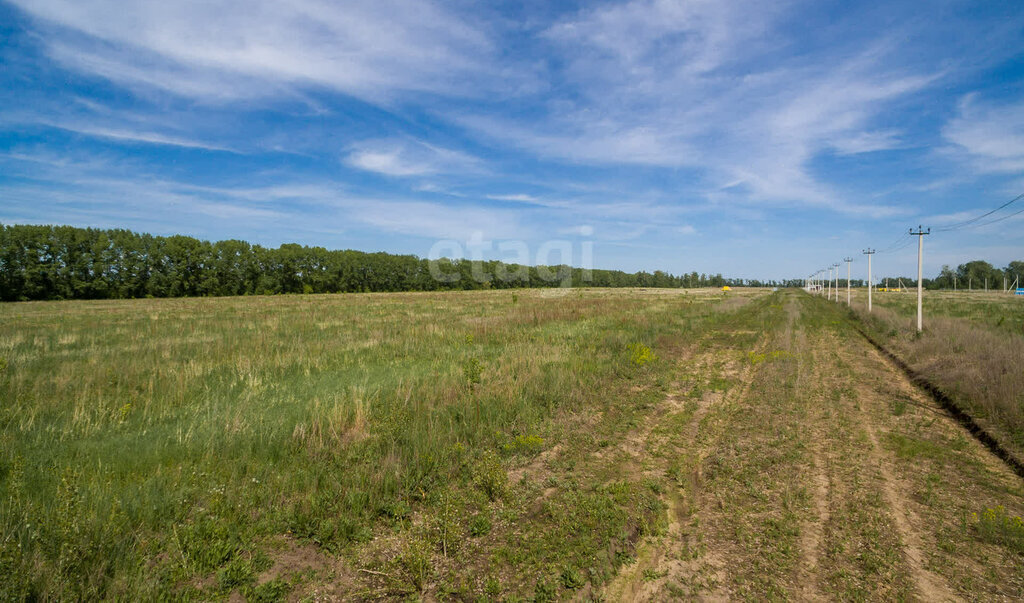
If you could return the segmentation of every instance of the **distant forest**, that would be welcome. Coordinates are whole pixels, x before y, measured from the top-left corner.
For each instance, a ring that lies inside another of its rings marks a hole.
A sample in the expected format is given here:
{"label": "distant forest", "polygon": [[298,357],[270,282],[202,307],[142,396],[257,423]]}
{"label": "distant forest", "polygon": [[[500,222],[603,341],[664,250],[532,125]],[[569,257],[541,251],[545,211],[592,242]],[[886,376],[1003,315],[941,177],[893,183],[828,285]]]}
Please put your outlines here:
{"label": "distant forest", "polygon": [[785,282],[746,280],[694,273],[677,276],[660,271],[628,273],[615,270],[586,270],[564,266],[523,266],[495,261],[435,260],[434,272],[450,276],[443,280],[434,278],[430,261],[415,256],[340,250],[285,244],[275,249],[236,240],[209,242],[186,236],[156,236],[124,230],[30,225],[0,225],[0,300],[118,299],[152,297],[219,296],[318,293],[419,291],[560,286],[564,281],[574,286],[615,287],[667,287],[804,285],[802,281]]}

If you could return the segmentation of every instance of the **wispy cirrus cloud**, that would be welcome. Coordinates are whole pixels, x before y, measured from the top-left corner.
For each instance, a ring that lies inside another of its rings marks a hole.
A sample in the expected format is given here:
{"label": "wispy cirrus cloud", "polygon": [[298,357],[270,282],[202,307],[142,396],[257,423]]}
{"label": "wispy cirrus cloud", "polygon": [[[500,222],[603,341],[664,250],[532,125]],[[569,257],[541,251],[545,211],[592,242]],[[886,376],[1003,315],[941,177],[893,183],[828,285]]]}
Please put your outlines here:
{"label": "wispy cirrus cloud", "polygon": [[405,139],[384,139],[364,141],[352,145],[343,159],[344,163],[352,167],[389,176],[400,177],[421,176],[442,173],[467,173],[478,172],[482,166],[482,162],[469,154],[425,143],[421,141]]}
{"label": "wispy cirrus cloud", "polygon": [[228,147],[197,140],[149,131],[100,127],[70,122],[53,122],[42,120],[35,123],[93,137],[136,143],[164,145],[203,150],[237,153],[240,152]]}
{"label": "wispy cirrus cloud", "polygon": [[[842,207],[841,196],[808,166],[815,156],[828,149],[847,155],[892,148],[899,143],[899,133],[891,128],[872,130],[872,123],[891,102],[926,88],[938,75],[891,68],[887,65],[897,48],[884,40],[852,52],[844,47],[831,51],[835,60],[808,61],[800,55],[780,54],[778,48],[792,42],[778,35],[778,24],[788,16],[790,4],[696,2],[680,3],[657,0],[636,0],[584,10],[555,24],[544,33],[565,66],[558,76],[568,83],[571,94],[561,103],[552,103],[542,118],[512,119],[491,115],[467,115],[456,118],[464,125],[490,139],[500,138],[546,157],[587,164],[629,164],[689,169],[712,190],[732,190],[726,198],[737,201],[810,203]],[[760,59],[764,54],[777,59],[769,62]]]}
{"label": "wispy cirrus cloud", "polygon": [[489,38],[472,25],[433,2],[404,3],[393,0],[337,3],[321,0],[282,3],[269,0],[223,0],[216,2],[165,2],[149,0],[127,3],[110,0],[12,0],[13,4],[47,24],[68,30],[68,35],[53,34],[46,38],[52,56],[65,64],[124,84],[158,89],[211,101],[266,95],[287,86],[308,85],[322,86],[363,98],[383,99],[398,91],[446,92],[470,77],[479,77],[485,64],[478,58],[493,51]]}

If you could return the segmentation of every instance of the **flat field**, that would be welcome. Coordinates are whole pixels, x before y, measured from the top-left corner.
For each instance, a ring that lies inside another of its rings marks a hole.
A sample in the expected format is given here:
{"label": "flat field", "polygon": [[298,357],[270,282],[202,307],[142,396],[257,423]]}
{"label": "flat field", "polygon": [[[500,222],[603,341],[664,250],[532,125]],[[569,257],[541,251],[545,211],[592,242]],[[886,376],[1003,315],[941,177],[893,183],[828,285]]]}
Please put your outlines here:
{"label": "flat field", "polygon": [[[923,299],[925,317],[961,318],[981,325],[1008,331],[1019,335],[1024,334],[1024,297],[1001,292],[967,291],[925,291]],[[889,308],[901,315],[916,318],[916,288],[907,293],[881,292],[874,294],[873,303],[877,302],[881,307]],[[861,299],[867,294],[861,291]]]}
{"label": "flat field", "polygon": [[889,364],[853,328],[855,317],[841,307],[796,291],[556,290],[381,294],[6,304],[0,310],[0,598],[309,600],[405,598],[496,600],[721,598],[994,599],[1024,597],[1024,483]]}

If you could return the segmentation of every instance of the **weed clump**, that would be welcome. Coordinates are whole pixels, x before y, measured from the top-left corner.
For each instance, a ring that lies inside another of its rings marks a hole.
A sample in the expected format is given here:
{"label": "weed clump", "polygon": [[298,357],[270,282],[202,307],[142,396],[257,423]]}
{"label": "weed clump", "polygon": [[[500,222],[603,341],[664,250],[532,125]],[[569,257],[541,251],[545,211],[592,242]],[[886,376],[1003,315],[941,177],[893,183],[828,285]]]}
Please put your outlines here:
{"label": "weed clump", "polygon": [[457,550],[459,544],[463,539],[463,534],[459,519],[459,512],[456,502],[451,493],[445,492],[440,496],[438,512],[432,521],[432,529],[436,536],[437,545],[441,553],[446,557]]}
{"label": "weed clump", "polygon": [[463,365],[463,374],[467,385],[470,389],[474,389],[475,386],[481,383],[482,379],[483,365],[477,358],[469,358]]}
{"label": "weed clump", "polygon": [[634,366],[639,367],[643,367],[648,364],[657,360],[657,357],[649,347],[641,343],[631,343],[626,347],[630,354],[630,363]]}
{"label": "weed clump", "polygon": [[397,560],[398,564],[408,580],[416,590],[422,592],[429,579],[432,572],[431,557],[431,546],[429,540],[424,534],[414,533],[406,542],[404,548]]}
{"label": "weed clump", "polygon": [[473,482],[492,502],[504,498],[508,487],[508,477],[497,455],[492,451],[488,450],[481,456],[474,469]]}
{"label": "weed clump", "polygon": [[1006,546],[1020,553],[1024,553],[1024,520],[1019,516],[1010,515],[1003,506],[999,505],[994,508],[989,508],[980,514],[976,513],[971,514],[972,524],[977,534],[983,541]]}
{"label": "weed clump", "polygon": [[787,358],[793,356],[789,352],[782,350],[775,350],[770,352],[758,353],[752,351],[748,353],[748,359],[752,365],[757,365],[764,362],[768,362],[777,360],[781,358]]}
{"label": "weed clump", "polygon": [[539,453],[543,449],[544,439],[536,435],[529,435],[519,434],[509,441],[502,444],[501,448],[504,454],[525,454],[530,455]]}
{"label": "weed clump", "polygon": [[470,520],[469,527],[470,536],[477,537],[483,536],[489,533],[492,527],[492,523],[489,512],[481,511]]}
{"label": "weed clump", "polygon": [[563,587],[570,590],[575,590],[581,588],[586,582],[583,573],[577,568],[568,567],[563,570],[560,577],[561,581]]}

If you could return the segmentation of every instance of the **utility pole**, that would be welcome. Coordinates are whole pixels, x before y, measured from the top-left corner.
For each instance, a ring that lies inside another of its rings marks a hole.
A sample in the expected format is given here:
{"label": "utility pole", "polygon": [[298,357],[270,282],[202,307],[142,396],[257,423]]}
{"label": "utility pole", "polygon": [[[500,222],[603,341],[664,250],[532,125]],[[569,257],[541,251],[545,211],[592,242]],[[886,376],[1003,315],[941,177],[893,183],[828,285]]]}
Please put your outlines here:
{"label": "utility pole", "polygon": [[922,274],[923,242],[923,236],[930,234],[930,228],[926,231],[919,225],[918,231],[914,232],[912,228],[908,231],[910,235],[915,235],[919,237],[918,272],[918,288],[917,311],[917,331],[920,332],[923,330],[922,317],[922,301],[923,295]]}
{"label": "utility pole", "polygon": [[835,268],[835,299],[836,303],[839,303],[838,283],[839,267],[839,263],[837,263],[832,266]]}
{"label": "utility pole", "polygon": [[832,274],[832,266],[828,267],[829,272],[827,290],[827,295],[826,299],[831,301],[831,296]]}
{"label": "utility pole", "polygon": [[850,277],[850,273],[852,258],[847,257],[843,259],[847,264],[847,303],[849,307],[851,304],[851,300]]}
{"label": "utility pole", "polygon": [[872,291],[873,285],[871,263],[872,255],[876,253],[875,249],[867,248],[862,253],[868,256],[868,311],[871,312],[872,308]]}

